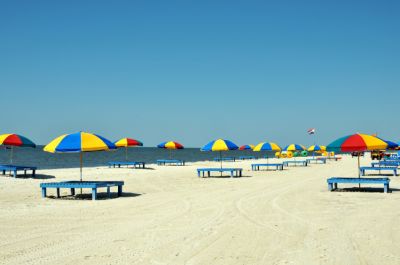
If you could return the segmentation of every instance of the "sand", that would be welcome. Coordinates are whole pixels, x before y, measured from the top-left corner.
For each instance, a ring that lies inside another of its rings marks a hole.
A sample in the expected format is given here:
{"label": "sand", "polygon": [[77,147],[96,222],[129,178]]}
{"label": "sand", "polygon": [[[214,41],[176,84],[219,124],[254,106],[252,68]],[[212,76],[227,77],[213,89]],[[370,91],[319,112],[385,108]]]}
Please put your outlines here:
{"label": "sand", "polygon": [[[218,166],[215,162],[189,163],[186,167],[149,165],[153,169],[111,169],[104,167],[84,169],[84,179],[89,180],[125,180],[124,197],[105,199],[105,194],[100,194],[100,200],[91,202],[89,191],[80,200],[67,197],[60,199],[48,198],[42,200],[39,183],[46,182],[78,179],[79,169],[38,170],[39,179],[0,177],[0,264],[7,264],[222,264],[400,264],[400,178],[391,177],[392,193],[384,194],[380,186],[377,192],[328,192],[326,178],[332,176],[357,176],[356,159],[347,156],[341,161],[307,167],[292,167],[283,171],[250,171],[251,161],[230,163],[226,162],[227,166],[243,167],[245,176],[241,178],[197,178],[195,168],[206,166]],[[366,157],[361,163],[367,164],[371,161]],[[48,195],[53,196],[55,191],[49,190]],[[67,195],[66,189],[61,195]]]}

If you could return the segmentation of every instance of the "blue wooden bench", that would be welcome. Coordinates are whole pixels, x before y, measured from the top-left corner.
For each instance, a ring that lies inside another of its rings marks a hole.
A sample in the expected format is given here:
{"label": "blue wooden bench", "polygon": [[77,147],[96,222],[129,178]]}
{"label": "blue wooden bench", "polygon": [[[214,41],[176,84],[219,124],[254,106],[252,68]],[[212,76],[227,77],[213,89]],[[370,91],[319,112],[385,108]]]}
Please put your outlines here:
{"label": "blue wooden bench", "polygon": [[160,159],[156,161],[157,163],[157,165],[162,165],[173,164],[179,166],[185,166],[185,162],[184,160],[170,159]]}
{"label": "blue wooden bench", "polygon": [[370,171],[378,171],[380,175],[381,173],[381,171],[392,171],[394,176],[398,176],[397,171],[397,167],[367,167],[363,166],[365,167],[360,167],[360,175],[365,176],[365,172],[369,170]]}
{"label": "blue wooden bench", "polygon": [[127,162],[111,161],[112,162],[108,162],[108,166],[111,167],[116,167],[120,168],[122,166],[133,166],[135,168],[145,168],[145,162],[135,162],[137,161]]}
{"label": "blue wooden bench", "polygon": [[231,177],[241,177],[242,175],[242,168],[199,168],[198,167],[197,172],[199,178],[200,176],[205,177],[205,173],[207,173],[208,178],[209,177],[211,176],[211,172],[220,172],[221,174],[224,172],[229,172]]}
{"label": "blue wooden bench", "polygon": [[221,161],[228,161],[235,162],[236,160],[236,158],[234,157],[225,157],[219,158],[221,157],[216,157],[215,156],[214,161],[220,162]]}
{"label": "blue wooden bench", "polygon": [[283,170],[283,163],[263,163],[261,164],[251,164],[252,171],[259,171],[260,169],[260,167],[267,167],[267,171],[268,169],[268,167],[275,167],[277,171],[278,170]]}
{"label": "blue wooden bench", "polygon": [[372,167],[376,167],[376,166],[380,167],[382,166],[387,167],[385,166],[394,167],[399,167],[400,165],[400,161],[396,162],[397,161],[381,161],[377,162],[372,162],[371,165]]}
{"label": "blue wooden bench", "polygon": [[30,170],[32,171],[32,175],[34,178],[37,168],[38,167],[25,166],[7,165],[0,165],[0,171],[2,171],[2,174],[5,175],[8,170],[13,177],[17,177],[17,172],[20,171],[24,171],[24,175],[26,176],[27,175],[27,171]]}
{"label": "blue wooden bench", "polygon": [[283,162],[283,166],[288,167],[290,163],[291,164],[294,164],[295,166],[299,165],[297,164],[307,167],[308,164],[306,160],[301,160],[297,161],[285,161]]}
{"label": "blue wooden bench", "polygon": [[118,197],[122,195],[122,187],[125,183],[122,181],[66,181],[64,182],[42,183],[40,185],[42,192],[42,196],[44,199],[47,195],[47,188],[56,188],[56,194],[57,198],[60,198],[60,188],[66,188],[71,190],[71,195],[74,196],[75,194],[75,189],[80,189],[87,188],[92,190],[92,200],[97,200],[97,188],[107,188],[107,194],[109,199],[111,195],[110,188],[113,187],[118,187]]}
{"label": "blue wooden bench", "polygon": [[239,160],[255,160],[258,159],[254,156],[241,156],[240,155]]}
{"label": "blue wooden bench", "polygon": [[363,184],[383,184],[384,186],[384,192],[386,193],[390,192],[389,186],[389,182],[390,182],[389,178],[344,178],[335,177],[327,179],[328,187],[329,191],[332,191],[337,189],[338,182],[339,183],[344,183]]}
{"label": "blue wooden bench", "polygon": [[384,162],[391,162],[395,163],[400,162],[400,159],[384,159]]}
{"label": "blue wooden bench", "polygon": [[327,162],[326,158],[309,158],[305,160],[308,162],[306,163],[311,164],[313,162],[317,164],[317,163],[326,164],[326,160]]}

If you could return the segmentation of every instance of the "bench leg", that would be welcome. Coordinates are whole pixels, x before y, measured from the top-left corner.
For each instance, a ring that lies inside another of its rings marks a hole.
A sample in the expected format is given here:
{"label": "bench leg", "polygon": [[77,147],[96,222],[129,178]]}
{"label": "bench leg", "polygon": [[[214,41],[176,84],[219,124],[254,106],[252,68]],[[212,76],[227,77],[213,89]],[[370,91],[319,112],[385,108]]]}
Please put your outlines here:
{"label": "bench leg", "polygon": [[75,188],[71,188],[70,191],[71,189],[71,195],[74,196],[75,194]]}
{"label": "bench leg", "polygon": [[328,183],[328,190],[331,191],[333,190],[333,186],[332,183]]}
{"label": "bench leg", "polygon": [[47,189],[43,187],[42,190],[42,198],[45,198],[47,195]]}
{"label": "bench leg", "polygon": [[200,177],[200,171],[197,171],[198,177]]}
{"label": "bench leg", "polygon": [[92,200],[96,200],[97,198],[97,188],[92,188]]}
{"label": "bench leg", "polygon": [[6,171],[7,170],[2,170],[2,175],[5,175]]}
{"label": "bench leg", "polygon": [[13,177],[16,178],[17,176],[17,170],[14,170],[13,173]]}
{"label": "bench leg", "polygon": [[236,174],[237,177],[238,173],[233,173],[235,172],[233,171],[230,172],[231,178],[235,177],[234,176],[234,174]]}
{"label": "bench leg", "polygon": [[35,168],[32,172],[32,176],[35,177],[36,173],[36,172]]}
{"label": "bench leg", "polygon": [[122,196],[122,185],[121,185],[119,186],[118,187],[118,197]]}
{"label": "bench leg", "polygon": [[384,184],[384,193],[388,193],[389,191],[389,184]]}
{"label": "bench leg", "polygon": [[26,176],[27,172],[27,170],[24,170],[24,176]]}
{"label": "bench leg", "polygon": [[107,194],[108,198],[112,198],[111,197],[110,187],[107,187]]}
{"label": "bench leg", "polygon": [[333,185],[334,190],[336,190],[338,186],[337,182],[336,184],[335,182]]}
{"label": "bench leg", "polygon": [[57,198],[60,198],[60,188],[56,188],[56,194]]}

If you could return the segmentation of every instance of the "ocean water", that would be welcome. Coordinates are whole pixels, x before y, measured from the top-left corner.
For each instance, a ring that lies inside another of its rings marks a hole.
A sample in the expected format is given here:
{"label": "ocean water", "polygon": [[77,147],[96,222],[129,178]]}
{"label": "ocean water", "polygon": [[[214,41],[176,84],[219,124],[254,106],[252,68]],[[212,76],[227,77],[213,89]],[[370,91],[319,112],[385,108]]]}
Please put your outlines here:
{"label": "ocean water", "polygon": [[[14,148],[13,155],[13,165],[35,166],[41,169],[72,168],[79,167],[79,153],[62,153],[54,154],[43,151],[43,145],[36,148]],[[128,148],[128,161],[142,161],[148,163],[155,163],[157,159],[169,159],[171,154],[172,159],[181,159],[190,162],[213,160],[215,157],[219,157],[219,152],[201,152],[199,148],[187,148],[180,150],[168,150],[150,147],[140,147],[136,148]],[[115,151],[103,152],[84,152],[83,157],[84,167],[106,166],[108,161],[125,161],[125,147]],[[222,152],[223,157],[228,157],[250,156],[262,157],[267,154],[272,157],[274,153],[246,151],[238,151],[232,151]],[[3,147],[0,150],[0,164],[10,164],[10,150]]]}

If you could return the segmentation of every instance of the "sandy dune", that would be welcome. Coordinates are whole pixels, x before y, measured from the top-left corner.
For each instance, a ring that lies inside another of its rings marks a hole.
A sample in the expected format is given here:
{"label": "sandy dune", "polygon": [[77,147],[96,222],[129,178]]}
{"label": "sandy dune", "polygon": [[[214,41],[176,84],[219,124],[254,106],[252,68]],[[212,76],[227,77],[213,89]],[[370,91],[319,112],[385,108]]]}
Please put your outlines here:
{"label": "sandy dune", "polygon": [[[198,178],[194,169],[201,166],[218,166],[213,162],[191,163],[185,167],[149,165],[155,170],[94,168],[84,169],[85,180],[125,180],[124,197],[107,200],[90,201],[90,194],[78,200],[67,197],[63,199],[41,198],[39,183],[45,181],[78,180],[78,169],[38,171],[40,179],[0,177],[0,264],[172,264],[330,264],[400,264],[400,189],[400,178],[391,176],[391,186],[395,190],[390,194],[379,192],[327,192],[326,178],[330,176],[356,176],[356,160],[346,156],[343,161],[307,167],[292,167],[281,172],[267,171],[253,172],[249,170],[251,161],[231,163],[226,161],[225,165],[243,167],[245,176],[241,178]],[[366,164],[370,162],[366,157],[361,163]],[[53,195],[55,191],[49,190],[49,195]],[[56,179],[48,178],[56,175]]]}

